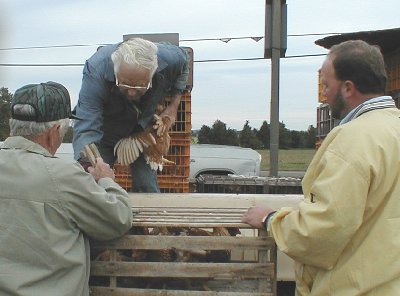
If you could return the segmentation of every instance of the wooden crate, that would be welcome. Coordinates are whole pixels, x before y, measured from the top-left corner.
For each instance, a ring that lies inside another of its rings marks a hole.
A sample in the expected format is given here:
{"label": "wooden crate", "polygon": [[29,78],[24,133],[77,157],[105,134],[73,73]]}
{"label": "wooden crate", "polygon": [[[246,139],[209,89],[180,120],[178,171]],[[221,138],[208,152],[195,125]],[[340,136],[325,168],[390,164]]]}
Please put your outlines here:
{"label": "wooden crate", "polygon": [[[91,265],[91,295],[98,296],[127,296],[131,295],[140,296],[244,296],[271,296],[276,295],[276,286],[277,250],[274,240],[266,235],[265,231],[256,231],[259,235],[247,236],[243,235],[231,236],[198,236],[176,235],[137,235],[130,234],[116,240],[107,242],[91,242],[93,250],[105,249],[110,250],[111,256],[105,261],[92,260]],[[149,194],[139,197],[132,194],[134,216],[133,223],[134,228],[178,227],[194,229],[211,230],[219,227],[238,228],[243,233],[247,230],[255,231],[248,225],[240,222],[243,213],[247,210],[247,203],[237,204],[237,197],[222,198],[225,207],[221,208],[221,198],[188,197],[184,195],[162,194]],[[134,261],[117,261],[119,250],[133,250],[162,252],[166,250],[172,250],[191,253],[220,251],[253,251],[256,255],[253,260],[246,258],[242,260],[232,257],[225,262],[205,262],[164,260]],[[106,281],[105,287],[94,283],[97,276]]]}
{"label": "wooden crate", "polygon": [[197,178],[197,192],[202,193],[224,193],[247,194],[302,194],[301,178],[279,177],[256,177],[252,176],[248,177],[244,176],[231,176],[233,175],[224,176],[203,174]]}
{"label": "wooden crate", "polygon": [[157,177],[161,193],[189,193],[189,183],[188,178],[183,176],[169,175],[158,175]]}

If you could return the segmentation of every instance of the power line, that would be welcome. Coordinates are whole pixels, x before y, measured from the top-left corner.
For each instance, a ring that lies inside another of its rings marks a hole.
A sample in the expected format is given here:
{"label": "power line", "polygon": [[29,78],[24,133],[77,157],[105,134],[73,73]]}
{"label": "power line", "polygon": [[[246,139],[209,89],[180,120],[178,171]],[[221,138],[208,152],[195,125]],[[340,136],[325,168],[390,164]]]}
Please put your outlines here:
{"label": "power line", "polygon": [[[67,45],[60,45],[38,46],[16,47],[4,48],[0,48],[0,51],[21,50],[40,49],[63,48],[83,47],[87,47],[104,46],[110,44],[71,44]],[[232,40],[251,39],[257,42],[265,37],[263,36],[244,36],[240,37],[232,37],[210,38],[205,38],[185,39],[181,39],[180,42],[190,42],[211,41],[221,41],[226,43]],[[305,37],[310,36],[333,35],[343,34],[344,33],[332,32],[334,33],[317,33],[295,34],[289,34],[288,37]]]}
{"label": "power line", "polygon": [[0,63],[0,67],[78,67],[78,66],[80,67],[84,65],[83,63],[75,63],[65,64],[67,63],[59,64],[33,64],[15,63]]}
{"label": "power line", "polygon": [[63,48],[82,47],[88,47],[106,45],[104,44],[92,44],[94,45],[86,44],[72,44],[70,45],[57,45],[43,46],[39,46],[21,47],[4,48],[0,48],[1,51],[16,50],[20,50],[39,49],[44,49],[59,48]]}
{"label": "power line", "polygon": [[[35,64],[15,63],[0,63],[0,67],[81,67],[85,65],[82,63],[77,63],[43,64]],[[252,58],[243,58],[221,59],[215,59],[197,60],[192,61],[195,63],[202,63],[223,62],[244,61],[265,60],[265,58],[261,57],[256,57]],[[327,55],[323,53],[321,54],[315,54],[299,55],[295,55],[283,57],[283,59],[288,58],[286,59],[295,58],[299,58],[314,57],[323,56]]]}
{"label": "power line", "polygon": [[[183,42],[187,42],[206,41],[219,41],[228,42],[225,40],[231,41],[229,40],[246,39],[252,39],[256,41],[257,42],[265,37],[263,36],[255,36],[257,37],[252,36],[248,36],[246,37],[232,37],[212,38],[207,38],[187,39],[182,39],[179,41]],[[335,35],[344,34],[342,33],[332,32],[334,33],[316,33],[296,34],[289,34],[286,36],[291,37],[303,37],[312,36],[331,35]]]}
{"label": "power line", "polygon": [[283,58],[296,58],[311,57],[325,56],[328,54],[324,53],[320,53],[322,54],[311,54],[301,55],[297,55],[287,56]]}

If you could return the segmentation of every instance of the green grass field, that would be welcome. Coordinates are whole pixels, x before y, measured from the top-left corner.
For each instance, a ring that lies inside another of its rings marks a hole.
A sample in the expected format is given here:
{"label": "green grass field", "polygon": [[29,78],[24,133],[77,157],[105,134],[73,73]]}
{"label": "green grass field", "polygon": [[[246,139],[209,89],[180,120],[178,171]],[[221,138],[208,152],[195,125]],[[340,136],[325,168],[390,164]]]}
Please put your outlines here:
{"label": "green grass field", "polygon": [[[305,171],[310,163],[316,151],[315,149],[291,149],[289,150],[279,150],[278,159],[278,170],[283,171]],[[269,170],[270,166],[270,150],[256,150],[262,155],[261,170]]]}

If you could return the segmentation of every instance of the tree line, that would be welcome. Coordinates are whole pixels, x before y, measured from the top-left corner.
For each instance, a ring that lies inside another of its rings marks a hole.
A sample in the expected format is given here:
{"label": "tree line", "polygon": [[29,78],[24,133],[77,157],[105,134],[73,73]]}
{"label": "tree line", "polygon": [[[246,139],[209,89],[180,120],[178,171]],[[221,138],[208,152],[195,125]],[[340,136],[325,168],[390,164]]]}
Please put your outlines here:
{"label": "tree line", "polygon": [[[270,126],[265,120],[259,129],[251,128],[248,121],[246,121],[241,131],[237,131],[233,129],[227,128],[226,124],[220,120],[216,120],[212,126],[203,125],[200,130],[192,132],[193,136],[197,137],[200,144],[214,144],[238,146],[256,149],[269,149],[270,145]],[[304,148],[315,148],[316,130],[312,125],[307,131],[302,131],[288,130],[283,123],[279,123],[279,149]],[[9,119],[11,116],[10,106],[13,95],[9,92],[8,88],[0,87],[0,141],[4,141],[9,135]],[[63,141],[69,144],[72,140],[72,129],[71,126]]]}
{"label": "tree line", "polygon": [[[191,133],[198,138],[198,144],[214,144],[238,146],[255,149],[270,149],[270,126],[267,121],[264,121],[259,129],[251,128],[248,121],[246,121],[241,131],[237,131],[233,129],[227,128],[226,124],[220,120],[216,120],[212,126],[203,125],[200,130]],[[279,122],[279,148],[282,149],[305,148],[315,148],[316,130],[311,124],[307,131],[302,131],[290,130],[286,128],[284,122]]]}

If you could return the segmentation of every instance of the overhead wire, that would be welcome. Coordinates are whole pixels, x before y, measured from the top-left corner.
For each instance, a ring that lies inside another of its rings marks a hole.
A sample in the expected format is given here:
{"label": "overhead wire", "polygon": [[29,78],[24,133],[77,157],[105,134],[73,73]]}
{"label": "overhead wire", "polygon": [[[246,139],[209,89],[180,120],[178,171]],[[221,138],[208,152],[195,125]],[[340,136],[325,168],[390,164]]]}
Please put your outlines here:
{"label": "overhead wire", "polygon": [[[60,64],[54,63],[56,64],[28,64],[20,63],[22,64],[16,63],[0,63],[0,67],[79,67],[84,66],[84,63],[75,63],[65,64],[67,63]],[[220,59],[215,59],[197,60],[192,61],[195,63],[203,63],[222,62],[243,61],[266,60],[266,58],[262,57],[257,57],[253,58],[242,58]],[[281,59],[301,58],[310,57],[326,56],[325,52],[320,54],[308,54],[300,55],[286,56]]]}
{"label": "overhead wire", "polygon": [[[38,49],[66,48],[81,47],[87,47],[104,46],[109,44],[102,43],[104,44],[76,44],[60,45],[38,46],[16,47],[4,48],[0,48],[0,51],[25,50]],[[44,64],[20,63],[0,63],[0,67],[80,67],[84,65],[83,63],[48,63]],[[182,39],[179,41],[181,42],[214,41],[221,41],[226,43],[232,40],[248,39],[252,39],[257,42],[265,37],[263,36],[250,37],[248,36],[244,36],[240,37],[233,37],[211,38]],[[252,58],[240,58],[220,59],[216,59],[194,60],[193,63],[229,62],[234,61],[246,61],[261,60],[266,59],[263,57],[256,57]],[[342,33],[309,33],[305,34],[289,34],[288,37],[301,37],[312,36],[331,35],[344,34]],[[295,55],[282,57],[287,59],[292,58],[297,58],[312,57],[323,56],[327,54],[313,54]]]}
{"label": "overhead wire", "polygon": [[[99,44],[78,44],[60,45],[38,46],[16,47],[4,48],[0,48],[0,51],[17,50],[40,49],[60,48],[79,47],[87,47],[102,46],[109,45],[109,43],[103,43]],[[264,38],[264,36],[242,36],[240,37],[230,37],[208,38],[181,39],[178,41],[183,42],[187,42],[208,41],[217,41],[230,40],[251,39],[255,39],[260,40]],[[316,33],[294,34],[288,34],[287,37],[304,37],[311,36],[334,35],[343,34],[345,33],[332,32],[328,33]]]}

